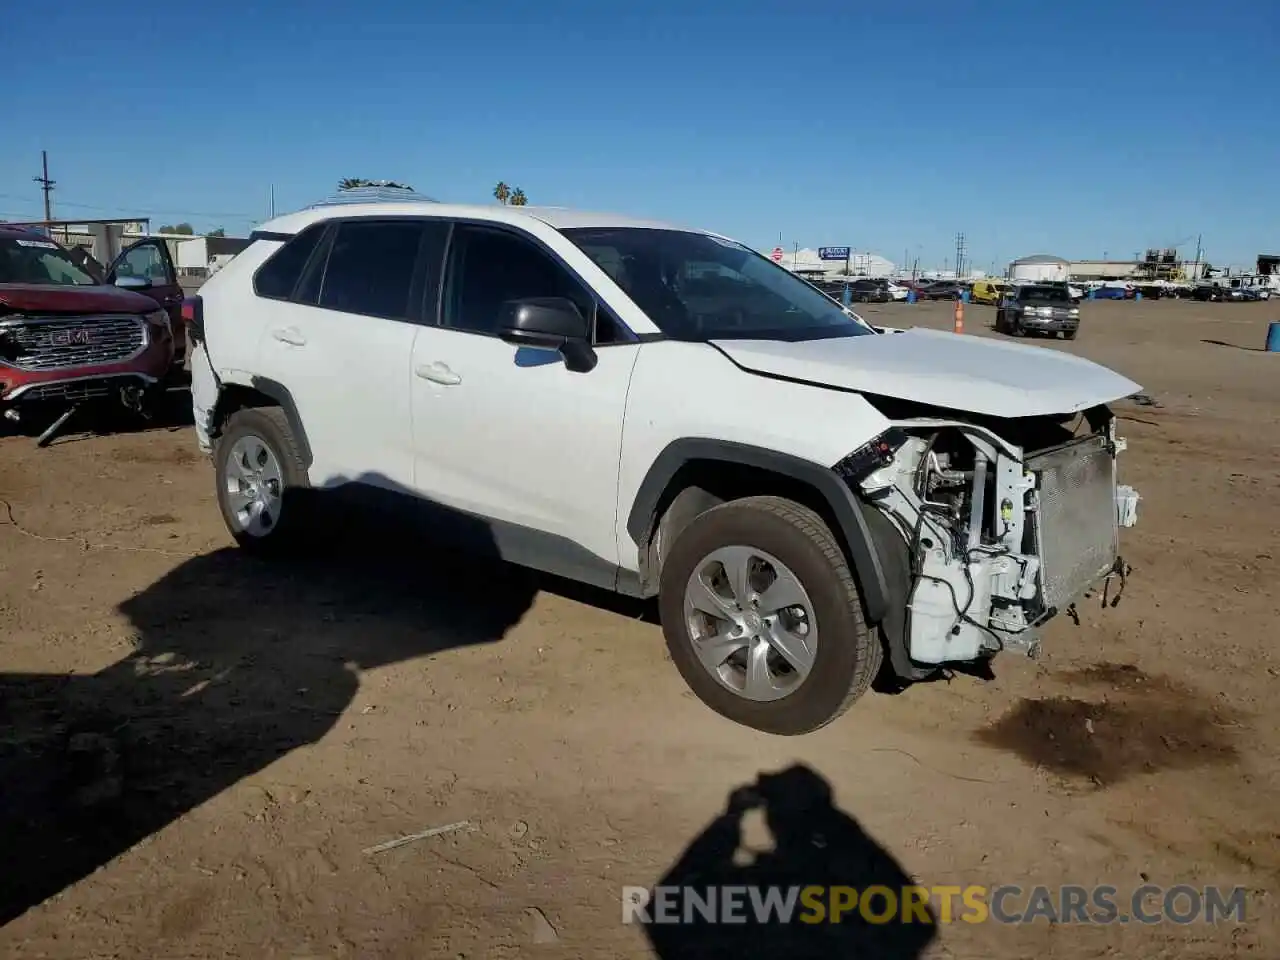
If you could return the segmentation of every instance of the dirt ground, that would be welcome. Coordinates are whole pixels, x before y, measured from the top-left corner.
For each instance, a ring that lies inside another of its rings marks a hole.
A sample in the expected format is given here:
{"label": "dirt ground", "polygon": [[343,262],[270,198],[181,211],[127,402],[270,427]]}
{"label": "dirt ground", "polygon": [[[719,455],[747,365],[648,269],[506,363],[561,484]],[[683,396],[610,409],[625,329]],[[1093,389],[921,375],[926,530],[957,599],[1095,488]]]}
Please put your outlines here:
{"label": "dirt ground", "polygon": [[[876,883],[907,875],[926,885],[1112,884],[1123,899],[1141,884],[1247,887],[1246,922],[1203,925],[937,924],[935,928],[852,927],[807,955],[971,958],[1280,956],[1273,900],[1280,891],[1280,667],[1275,620],[1280,489],[1280,359],[1260,352],[1273,305],[1150,302],[1088,304],[1079,341],[1045,343],[1104,362],[1140,382],[1154,404],[1124,403],[1122,479],[1141,489],[1140,524],[1122,538],[1132,575],[1113,609],[1094,598],[1052,624],[1039,662],[1004,654],[991,681],[964,676],[865,698],[838,722],[807,738],[770,738],[722,721],[686,693],[645,610],[507,568],[479,567],[388,535],[360,546],[340,536],[305,563],[280,566],[252,560],[234,550],[214,506],[211,472],[187,426],[66,439],[40,451],[29,437],[0,438],[0,753],[0,955],[26,958],[446,958],[710,956],[689,933],[622,924],[620,889],[701,875],[741,882]],[[790,769],[773,784],[772,840],[752,813],[744,829],[752,845],[778,848],[743,867],[726,804],[736,787]],[[950,304],[868,308],[875,323],[950,326]],[[363,851],[392,838],[464,821],[466,826],[382,852]],[[990,337],[991,309],[970,306],[967,333]]]}

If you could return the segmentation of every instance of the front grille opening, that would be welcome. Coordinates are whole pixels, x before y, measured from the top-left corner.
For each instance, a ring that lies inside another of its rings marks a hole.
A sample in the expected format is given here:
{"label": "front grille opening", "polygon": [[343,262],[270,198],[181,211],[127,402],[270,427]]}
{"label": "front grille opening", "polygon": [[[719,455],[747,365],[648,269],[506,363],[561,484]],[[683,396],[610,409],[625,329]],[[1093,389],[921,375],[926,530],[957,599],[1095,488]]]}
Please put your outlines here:
{"label": "front grille opening", "polygon": [[72,317],[41,317],[7,321],[0,325],[0,343],[5,361],[16,368],[29,371],[45,371],[125,362],[139,355],[147,345],[146,325],[140,317],[131,315],[96,315]]}

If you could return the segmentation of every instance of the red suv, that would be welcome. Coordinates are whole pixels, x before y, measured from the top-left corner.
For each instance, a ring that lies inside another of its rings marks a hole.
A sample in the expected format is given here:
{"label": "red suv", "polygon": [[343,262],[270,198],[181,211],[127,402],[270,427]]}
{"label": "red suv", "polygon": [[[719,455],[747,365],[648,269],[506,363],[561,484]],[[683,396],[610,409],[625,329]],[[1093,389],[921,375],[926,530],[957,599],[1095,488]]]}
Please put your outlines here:
{"label": "red suv", "polygon": [[70,409],[83,402],[115,398],[137,409],[181,371],[185,341],[181,317],[182,294],[165,241],[150,237],[128,247],[113,263],[105,275],[92,259],[75,255],[40,232],[0,224],[0,412],[14,421],[28,405],[44,404]]}

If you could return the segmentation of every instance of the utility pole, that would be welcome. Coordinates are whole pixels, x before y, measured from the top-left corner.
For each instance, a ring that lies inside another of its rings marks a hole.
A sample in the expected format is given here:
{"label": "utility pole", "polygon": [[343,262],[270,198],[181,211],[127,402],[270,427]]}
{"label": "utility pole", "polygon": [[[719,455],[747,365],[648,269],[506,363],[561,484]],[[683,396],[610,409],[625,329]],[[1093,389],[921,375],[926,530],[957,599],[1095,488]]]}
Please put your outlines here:
{"label": "utility pole", "polygon": [[276,213],[275,199],[274,188],[274,184],[270,184],[270,218],[274,220]]}
{"label": "utility pole", "polygon": [[961,273],[965,258],[966,250],[966,238],[964,232],[958,232],[955,236],[956,251],[955,270],[956,279],[958,282],[961,278]]}
{"label": "utility pole", "polygon": [[44,225],[47,233],[51,228],[52,217],[51,202],[51,194],[57,182],[49,178],[47,151],[42,151],[42,175],[31,179],[41,185],[44,201]]}

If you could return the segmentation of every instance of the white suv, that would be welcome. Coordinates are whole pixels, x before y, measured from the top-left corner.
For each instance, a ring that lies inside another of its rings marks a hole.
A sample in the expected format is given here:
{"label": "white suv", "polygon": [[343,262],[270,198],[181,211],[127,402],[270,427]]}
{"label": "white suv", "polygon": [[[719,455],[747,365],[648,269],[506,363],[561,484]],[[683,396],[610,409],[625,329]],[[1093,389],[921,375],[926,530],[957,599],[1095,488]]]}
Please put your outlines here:
{"label": "white suv", "polygon": [[670,654],[689,686],[716,712],[751,727],[780,734],[809,732],[839,716],[879,673],[909,681],[1013,647],[1034,654],[1042,624],[1119,569],[1118,529],[1133,522],[1138,495],[1116,483],[1114,419],[1106,405],[1141,388],[1086,359],[1034,347],[917,329],[883,334],[771,260],[724,236],[657,223],[559,210],[401,202],[312,208],[274,220],[187,305],[193,339],[193,394],[199,444],[213,455],[221,512],[240,545],[260,551],[285,546],[299,533],[299,490],[358,485],[403,493],[406,506],[431,512],[433,539],[482,546],[507,560],[637,597],[656,597]]}

